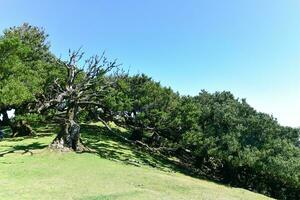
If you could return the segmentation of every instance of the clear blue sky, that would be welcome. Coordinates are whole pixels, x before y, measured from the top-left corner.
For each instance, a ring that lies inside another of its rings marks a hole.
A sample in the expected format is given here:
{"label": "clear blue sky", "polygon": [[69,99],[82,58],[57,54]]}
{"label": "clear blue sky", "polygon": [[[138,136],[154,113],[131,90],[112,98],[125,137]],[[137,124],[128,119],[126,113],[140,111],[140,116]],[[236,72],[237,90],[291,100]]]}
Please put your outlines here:
{"label": "clear blue sky", "polygon": [[82,45],[88,54],[101,53],[104,49],[110,58],[118,58],[125,68],[130,67],[132,73],[143,72],[151,76],[166,86],[170,86],[181,93],[195,95],[203,88],[211,92],[215,91],[228,90],[234,93],[237,97],[246,98],[248,102],[258,110],[273,114],[282,125],[300,126],[300,0],[180,0],[153,0],[149,1],[133,0],[50,0],[46,1],[34,0],[0,0],[0,29],[28,22],[35,25],[44,27],[50,35],[52,50],[56,55],[65,55],[69,48],[76,49]]}

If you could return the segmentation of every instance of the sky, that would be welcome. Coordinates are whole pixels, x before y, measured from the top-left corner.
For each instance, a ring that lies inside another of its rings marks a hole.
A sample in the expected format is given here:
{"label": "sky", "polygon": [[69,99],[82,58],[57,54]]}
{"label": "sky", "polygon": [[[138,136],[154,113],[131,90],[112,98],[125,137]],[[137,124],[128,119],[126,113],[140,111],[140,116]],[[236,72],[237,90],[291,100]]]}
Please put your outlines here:
{"label": "sky", "polygon": [[169,86],[184,95],[196,95],[203,89],[212,92],[225,90],[230,91],[237,97],[246,98],[248,103],[259,111],[271,114],[284,126],[300,127],[300,0],[168,0],[79,0],[0,0],[0,30],[27,22],[35,26],[44,27],[49,36],[52,51],[58,56],[65,57],[69,49],[77,49],[82,46],[87,55],[101,54],[104,50],[107,56],[112,59],[117,58],[125,69],[130,69],[130,73],[145,73],[165,86]]}

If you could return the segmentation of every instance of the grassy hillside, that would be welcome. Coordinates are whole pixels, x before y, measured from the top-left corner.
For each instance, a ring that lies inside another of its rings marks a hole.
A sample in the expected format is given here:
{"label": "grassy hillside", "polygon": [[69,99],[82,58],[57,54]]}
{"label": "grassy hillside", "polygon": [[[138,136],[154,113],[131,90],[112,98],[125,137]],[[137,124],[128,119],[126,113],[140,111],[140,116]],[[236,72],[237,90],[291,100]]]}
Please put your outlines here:
{"label": "grassy hillside", "polygon": [[82,129],[84,141],[87,145],[95,150],[93,153],[64,153],[52,152],[46,148],[53,138],[53,127],[44,127],[36,129],[39,134],[36,138],[24,138],[6,139],[0,142],[0,199],[24,199],[66,199],[89,200],[132,199],[142,200],[161,199],[169,200],[184,199],[209,199],[213,200],[240,199],[248,200],[259,199],[263,200],[270,198],[242,189],[232,188],[211,182],[190,177],[174,171],[171,164],[166,159],[151,155],[123,142],[105,132],[102,128],[96,125],[85,125]]}

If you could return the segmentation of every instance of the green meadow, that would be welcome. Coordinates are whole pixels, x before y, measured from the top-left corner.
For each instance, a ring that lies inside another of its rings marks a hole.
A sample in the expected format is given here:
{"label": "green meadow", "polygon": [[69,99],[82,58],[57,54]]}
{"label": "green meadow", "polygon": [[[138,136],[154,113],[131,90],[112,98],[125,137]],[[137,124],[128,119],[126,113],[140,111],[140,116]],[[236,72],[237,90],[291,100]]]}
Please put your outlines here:
{"label": "green meadow", "polygon": [[[83,142],[92,150],[85,153],[65,152],[56,152],[47,148],[55,136],[54,132],[58,129],[54,126],[48,126],[36,127],[37,136],[33,137],[13,138],[7,138],[0,142],[0,199],[10,200],[21,200],[62,199],[67,200],[71,199],[80,200],[106,200],[115,199],[156,200],[160,199],[165,200],[218,200],[232,200],[236,199],[251,200],[265,200],[271,198],[242,189],[229,187],[205,180],[192,177],[179,172],[170,161],[173,158],[167,158],[144,151],[132,145],[122,141],[108,132],[98,124],[82,125]],[[125,130],[119,130],[119,133],[126,135]],[[5,130],[7,134],[9,130]]]}

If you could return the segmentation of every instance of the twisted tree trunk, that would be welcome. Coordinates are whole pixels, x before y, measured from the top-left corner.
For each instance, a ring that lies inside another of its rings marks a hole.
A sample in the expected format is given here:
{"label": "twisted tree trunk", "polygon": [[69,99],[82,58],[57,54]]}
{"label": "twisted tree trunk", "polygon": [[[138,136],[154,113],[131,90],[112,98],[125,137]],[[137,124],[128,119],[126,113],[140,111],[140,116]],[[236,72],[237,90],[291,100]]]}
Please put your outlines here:
{"label": "twisted tree trunk", "polygon": [[9,124],[12,130],[12,134],[11,137],[16,137],[31,136],[35,136],[35,133],[30,125],[24,120],[22,120],[12,123]]}
{"label": "twisted tree trunk", "polygon": [[102,56],[95,56],[88,59],[84,62],[83,66],[80,67],[78,62],[82,59],[83,55],[80,50],[73,52],[69,51],[69,61],[61,61],[60,63],[66,68],[67,72],[65,79],[62,83],[57,78],[53,83],[46,95],[42,95],[39,100],[35,104],[35,108],[38,113],[41,113],[49,109],[53,108],[60,111],[66,111],[67,112],[60,131],[57,136],[50,145],[50,148],[62,150],[71,150],[78,151],[89,150],[83,146],[80,139],[80,125],[76,123],[76,117],[78,108],[86,108],[90,106],[98,107],[102,106],[102,101],[105,94],[115,83],[115,82],[104,76],[109,72],[118,67],[116,61],[110,62],[104,57],[104,53]]}
{"label": "twisted tree trunk", "polygon": [[77,111],[77,107],[75,106],[71,106],[67,111],[67,118],[62,125],[60,132],[57,135],[50,146],[50,148],[57,149],[64,151],[72,150],[77,151],[83,151],[86,149],[82,143],[81,144],[80,135],[80,125],[75,122],[75,116]]}

